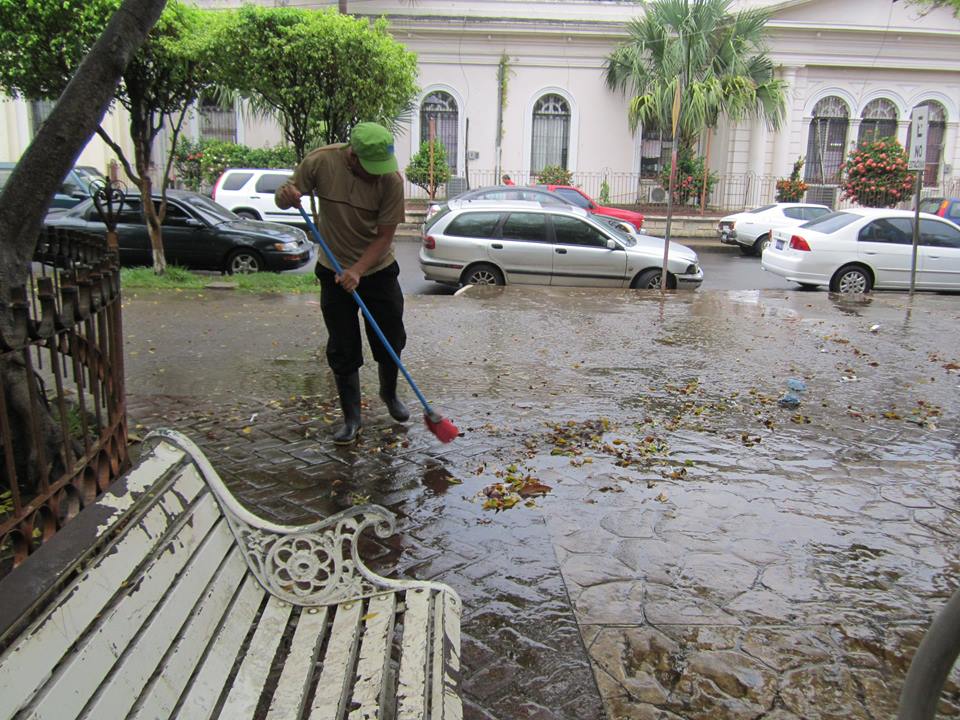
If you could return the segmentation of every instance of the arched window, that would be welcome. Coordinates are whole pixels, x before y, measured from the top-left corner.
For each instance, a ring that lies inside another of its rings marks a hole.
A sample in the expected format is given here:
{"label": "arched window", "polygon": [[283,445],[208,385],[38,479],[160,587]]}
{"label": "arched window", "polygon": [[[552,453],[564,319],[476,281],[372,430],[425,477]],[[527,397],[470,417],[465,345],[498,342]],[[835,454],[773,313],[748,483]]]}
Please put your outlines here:
{"label": "arched window", "polygon": [[451,175],[457,175],[458,144],[458,109],[456,101],[449,93],[442,91],[434,91],[425,97],[421,105],[420,116],[420,133],[421,143],[429,139],[431,119],[434,123],[435,137],[440,139],[446,151],[448,164],[450,168]]}
{"label": "arched window", "polygon": [[235,107],[231,104],[225,107],[220,105],[214,98],[207,96],[202,96],[199,102],[200,139],[209,139],[232,143],[236,143],[238,138],[237,133],[237,115]]}
{"label": "arched window", "polygon": [[556,94],[548,94],[541,97],[533,106],[532,121],[531,173],[535,174],[547,166],[555,164],[567,170],[569,152],[569,140],[571,115],[569,105],[564,98]]}
{"label": "arched window", "polygon": [[[921,102],[917,107],[929,107],[926,157],[925,164],[924,178],[923,182],[924,186],[933,186],[937,185],[939,177],[946,123],[946,113],[944,107],[936,101]],[[913,127],[912,122],[907,135],[907,151],[909,155]]]}
{"label": "arched window", "polygon": [[878,98],[867,104],[862,113],[858,137],[858,145],[867,142],[872,142],[882,138],[896,137],[898,114],[895,104],[888,99]]}
{"label": "arched window", "polygon": [[843,161],[849,118],[849,108],[840,97],[830,96],[822,99],[815,106],[809,128],[807,151],[805,166],[805,180],[809,183],[817,184],[836,185],[839,181],[839,169]]}

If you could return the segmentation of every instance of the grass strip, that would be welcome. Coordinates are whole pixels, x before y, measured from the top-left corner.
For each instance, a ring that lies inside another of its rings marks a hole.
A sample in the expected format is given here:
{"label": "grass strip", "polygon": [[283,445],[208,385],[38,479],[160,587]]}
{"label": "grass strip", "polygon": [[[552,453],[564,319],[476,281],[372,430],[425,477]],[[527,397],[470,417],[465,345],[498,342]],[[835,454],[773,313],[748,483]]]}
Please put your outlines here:
{"label": "grass strip", "polygon": [[237,291],[249,293],[319,293],[320,286],[313,274],[284,274],[269,272],[250,274],[238,274],[230,276],[215,274],[198,274],[177,266],[169,266],[163,275],[156,275],[151,267],[125,268],[121,269],[121,287],[128,289],[169,290],[179,291],[190,290],[202,290],[211,283],[228,283],[234,285]]}

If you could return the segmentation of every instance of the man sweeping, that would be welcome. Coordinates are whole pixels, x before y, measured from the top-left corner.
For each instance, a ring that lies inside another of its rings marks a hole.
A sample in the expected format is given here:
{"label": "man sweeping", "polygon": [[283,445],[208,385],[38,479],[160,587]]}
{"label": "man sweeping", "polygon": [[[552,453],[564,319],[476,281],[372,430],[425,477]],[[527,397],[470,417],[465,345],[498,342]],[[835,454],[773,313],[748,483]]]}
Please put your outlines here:
{"label": "man sweeping", "polygon": [[[347,445],[355,442],[362,428],[359,372],[363,359],[357,304],[350,293],[357,291],[398,356],[407,342],[403,319],[404,300],[398,279],[399,269],[393,250],[393,240],[397,225],[405,220],[403,184],[395,154],[392,133],[379,124],[367,122],[354,127],[349,143],[324,146],[309,153],[296,169],[292,178],[275,192],[275,202],[281,210],[299,206],[303,194],[312,192],[318,197],[320,231],[343,270],[339,275],[322,252],[314,269],[321,285],[321,308],[328,335],[326,358],[334,374],[345,424],[333,434],[334,444]],[[402,423],[409,419],[409,412],[397,395],[398,367],[365,320],[367,336],[379,370],[380,394],[392,418]]]}

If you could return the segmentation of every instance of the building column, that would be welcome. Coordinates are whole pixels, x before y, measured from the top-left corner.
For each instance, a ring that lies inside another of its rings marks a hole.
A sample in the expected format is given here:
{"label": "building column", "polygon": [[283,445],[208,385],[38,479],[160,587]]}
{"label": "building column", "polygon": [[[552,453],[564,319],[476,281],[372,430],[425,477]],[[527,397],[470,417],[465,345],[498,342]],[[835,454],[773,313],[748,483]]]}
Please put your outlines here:
{"label": "building column", "polygon": [[761,179],[765,174],[765,161],[768,151],[768,143],[769,135],[766,121],[762,118],[754,118],[751,124],[748,166],[748,171],[753,177],[750,184],[750,194],[746,201],[750,206],[765,202],[766,198],[762,197],[763,184]]}
{"label": "building column", "polygon": [[858,147],[859,130],[861,123],[861,118],[850,118],[848,125],[847,150],[843,158],[843,162],[846,162],[848,152]]}
{"label": "building column", "polygon": [[780,70],[780,79],[784,81],[785,85],[784,91],[786,100],[783,124],[775,136],[772,159],[771,173],[776,177],[788,176],[792,166],[792,162],[788,156],[791,133],[794,123],[795,98],[794,94],[798,67],[794,66],[782,66]]}
{"label": "building column", "polygon": [[898,142],[905,148],[907,147],[907,143],[910,124],[911,122],[909,118],[898,120],[897,137]]}

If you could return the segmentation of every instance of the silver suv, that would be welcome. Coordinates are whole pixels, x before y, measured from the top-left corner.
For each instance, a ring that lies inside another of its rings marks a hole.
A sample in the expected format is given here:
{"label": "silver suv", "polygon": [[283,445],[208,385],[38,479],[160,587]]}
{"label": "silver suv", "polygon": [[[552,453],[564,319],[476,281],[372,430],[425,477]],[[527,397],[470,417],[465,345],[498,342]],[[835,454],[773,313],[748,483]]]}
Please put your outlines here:
{"label": "silver suv", "polygon": [[[293,175],[293,171],[284,169],[255,169],[233,168],[224,171],[218,179],[211,194],[214,201],[243,217],[256,220],[273,221],[301,225],[305,224],[296,208],[282,210],[277,207],[274,201],[274,192]],[[306,211],[310,212],[310,201],[308,195],[303,198],[302,205]]]}
{"label": "silver suv", "polygon": [[[503,285],[508,283],[571,286],[659,288],[663,254],[663,239],[640,234],[631,236],[600,220],[580,208],[544,205],[538,202],[518,201],[474,201],[457,208],[444,207],[425,224],[419,261],[426,279],[450,285],[483,284]],[[704,277],[696,253],[688,247],[670,242],[667,283],[670,288],[697,288]]]}

